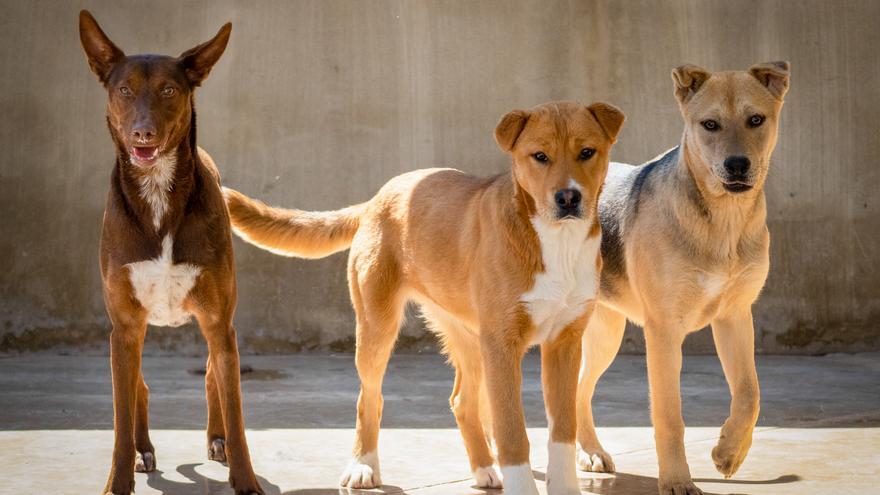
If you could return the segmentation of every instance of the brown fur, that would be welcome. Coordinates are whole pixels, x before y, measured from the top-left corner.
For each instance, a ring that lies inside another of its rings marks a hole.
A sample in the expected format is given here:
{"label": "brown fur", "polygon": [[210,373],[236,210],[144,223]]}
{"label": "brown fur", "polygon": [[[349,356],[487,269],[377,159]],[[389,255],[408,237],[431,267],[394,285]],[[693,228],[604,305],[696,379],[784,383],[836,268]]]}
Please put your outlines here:
{"label": "brown fur", "polygon": [[[581,468],[593,471],[614,471],[614,465],[596,437],[590,403],[597,380],[610,364],[619,347],[627,318],[645,327],[651,406],[659,463],[659,485],[661,494],[696,494],[702,492],[693,484],[685,457],[679,383],[682,339],[689,333],[711,324],[719,356],[732,393],[730,412],[712,456],[719,471],[727,477],[734,475],[748,452],[759,409],[759,394],[754,362],[754,334],[751,307],[761,291],[769,269],[769,237],[763,188],[776,142],[778,121],[789,79],[787,62],[754,65],[750,70],[712,73],[694,66],[682,66],[673,71],[674,89],[685,123],[681,145],[674,158],[637,169],[612,181],[615,172],[626,165],[613,164],[602,200],[603,236],[607,224],[616,226],[620,262],[603,266],[601,291],[597,306],[584,335],[584,358],[579,389],[578,412]],[[724,166],[726,158],[747,157],[751,164],[746,174],[735,175]],[[748,124],[756,114],[765,117],[761,125]],[[711,130],[704,127],[710,119],[714,124]]]}
{"label": "brown fur", "polygon": [[[368,203],[335,212],[312,213],[268,207],[227,188],[226,198],[234,228],[244,238],[260,246],[300,257],[321,257],[351,244],[348,266],[349,286],[357,321],[356,363],[361,381],[353,462],[341,482],[352,487],[371,487],[379,484],[377,445],[382,406],[381,385],[407,299],[419,302],[430,325],[443,339],[444,348],[457,372],[450,403],[461,431],[473,470],[492,470],[494,478],[477,479],[483,486],[499,486],[484,428],[491,423],[501,467],[528,465],[529,451],[520,393],[520,362],[529,345],[541,343],[547,411],[553,419],[552,440],[573,445],[575,434],[574,399],[580,349],[578,343],[591,306],[578,307],[578,315],[552,340],[535,342],[537,329],[522,298],[535,284],[536,276],[544,271],[541,243],[532,222],[540,219],[554,225],[573,220],[557,220],[554,194],[574,182],[584,191],[581,224],[586,238],[598,240],[596,203],[607,167],[609,151],[624,117],[610,105],[557,102],[506,114],[495,131],[499,146],[514,157],[511,173],[488,178],[475,177],[452,169],[427,169],[406,173],[389,181]],[[529,472],[527,481],[505,487],[508,493],[532,493],[534,483]],[[576,158],[585,147],[596,151],[588,161]],[[533,155],[540,151],[549,156],[549,163],[538,163]],[[567,488],[560,479],[551,494]]]}
{"label": "brown fur", "polygon": [[[111,471],[103,493],[130,494],[134,487],[134,470],[151,471],[155,469],[155,452],[148,433],[148,390],[141,372],[141,352],[150,312],[137,297],[131,276],[136,264],[162,257],[164,238],[174,239],[170,256],[173,266],[193,266],[201,270],[181,306],[197,319],[209,347],[206,382],[209,457],[229,462],[231,483],[237,494],[263,493],[252,470],[243,425],[239,379],[239,360],[232,320],[236,302],[236,287],[230,228],[220,188],[219,173],[207,153],[196,147],[193,93],[225,49],[232,25],[226,24],[213,39],[175,58],[159,56],[127,56],[108,39],[89,12],[80,12],[80,36],[90,66],[109,93],[106,122],[118,150],[103,222],[100,258],[105,304],[113,327],[111,335],[111,364],[113,384],[115,441]],[[164,210],[153,209],[142,193],[143,182],[160,173],[159,162],[138,162],[131,156],[136,145],[158,150],[158,160],[172,160],[174,164]]]}

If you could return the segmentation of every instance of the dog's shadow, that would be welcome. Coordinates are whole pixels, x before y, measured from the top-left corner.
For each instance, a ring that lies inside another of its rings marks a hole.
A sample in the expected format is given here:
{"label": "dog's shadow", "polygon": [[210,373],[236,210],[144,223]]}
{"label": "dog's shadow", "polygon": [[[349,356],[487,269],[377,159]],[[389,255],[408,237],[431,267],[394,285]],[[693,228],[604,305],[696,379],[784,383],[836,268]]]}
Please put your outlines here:
{"label": "dog's shadow", "polygon": [[[580,487],[582,492],[598,495],[656,495],[658,488],[658,478],[619,472],[613,475],[603,475],[593,478],[580,479]],[[789,483],[800,481],[801,476],[790,474],[767,480],[740,480],[726,479],[694,478],[695,483],[722,483],[734,485],[767,485]],[[539,480],[545,480],[545,474],[537,471],[533,471],[534,477]],[[725,495],[746,495],[741,491],[735,491]],[[704,491],[704,495],[721,495],[721,494]]]}
{"label": "dog's shadow", "polygon": [[[189,481],[183,482],[171,480],[164,476],[164,472],[158,469],[147,474],[147,485],[152,488],[166,495],[228,495],[233,492],[228,482],[212,479],[198,473],[195,468],[202,463],[190,463],[177,466],[176,472]],[[266,495],[346,495],[371,494],[406,495],[405,491],[400,487],[389,485],[382,485],[380,489],[367,491],[357,490],[351,490],[337,487],[329,488],[307,488],[281,492],[279,487],[260,476],[256,476]]]}

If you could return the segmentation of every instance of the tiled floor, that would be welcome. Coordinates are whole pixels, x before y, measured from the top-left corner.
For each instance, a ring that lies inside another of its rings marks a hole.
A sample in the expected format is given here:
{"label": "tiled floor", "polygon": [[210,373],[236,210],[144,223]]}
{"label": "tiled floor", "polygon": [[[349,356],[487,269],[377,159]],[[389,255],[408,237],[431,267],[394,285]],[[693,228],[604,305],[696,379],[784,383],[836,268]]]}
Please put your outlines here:
{"label": "tiled floor", "polygon": [[[727,481],[715,470],[709,455],[727,411],[727,389],[715,356],[688,356],[682,378],[688,459],[697,485],[710,494],[880,494],[880,354],[816,357],[759,357],[758,366],[762,381],[762,413],[749,457],[736,475]],[[106,478],[112,444],[112,411],[107,357],[33,355],[0,359],[0,493],[98,493]],[[352,438],[357,385],[351,355],[298,355],[281,357],[247,357],[242,360],[253,369],[243,383],[249,441],[255,469],[267,494],[337,494],[336,479],[346,463]],[[446,403],[453,375],[437,355],[402,355],[394,357],[385,385],[385,421],[379,444],[384,485],[379,493],[444,494],[482,494],[486,491],[473,488],[462,443]],[[152,438],[157,450],[158,472],[136,475],[137,494],[230,494],[225,466],[206,460],[203,428],[205,417],[199,358],[146,357],[143,365],[151,391]],[[643,356],[621,356],[600,384],[596,402],[600,435],[619,469],[616,475],[580,473],[583,494],[655,494],[657,466],[648,414]],[[538,356],[530,355],[524,365],[524,392],[535,476],[542,491],[546,460],[546,432],[540,393]]]}

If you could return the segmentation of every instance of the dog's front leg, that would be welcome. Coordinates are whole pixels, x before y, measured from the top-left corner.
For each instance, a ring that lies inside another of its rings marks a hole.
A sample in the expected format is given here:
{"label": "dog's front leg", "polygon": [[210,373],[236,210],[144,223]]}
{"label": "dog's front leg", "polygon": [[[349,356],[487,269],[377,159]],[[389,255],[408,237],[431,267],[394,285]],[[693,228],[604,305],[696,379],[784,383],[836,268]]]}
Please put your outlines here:
{"label": "dog's front leg", "polygon": [[141,365],[141,354],[146,328],[146,320],[140,315],[111,315],[113,329],[111,333],[111,366],[114,408],[114,430],[115,438],[112,464],[108,480],[102,494],[127,495],[133,491],[136,450],[135,439],[135,424],[137,397]]}
{"label": "dog's front leg", "polygon": [[538,493],[532,472],[529,457],[529,443],[526,432],[524,413],[521,395],[522,376],[521,371],[521,362],[527,348],[526,343],[523,338],[527,329],[510,324],[486,324],[481,321],[481,351],[483,358],[485,376],[491,411],[494,436],[497,443],[498,459],[501,470],[504,493],[511,495],[537,495]]}
{"label": "dog's front leg", "polygon": [[549,495],[566,495],[579,494],[580,490],[576,470],[576,452],[575,448],[576,430],[576,406],[578,374],[581,354],[581,338],[588,319],[583,317],[570,324],[554,341],[541,344],[542,382],[549,431],[548,452],[548,464],[546,476],[547,490]]}
{"label": "dog's front leg", "polygon": [[659,466],[659,478],[658,482],[660,495],[701,495],[702,491],[693,484],[686,458],[684,443],[684,424],[681,412],[680,381],[680,373],[682,361],[682,352],[681,347],[685,334],[674,325],[649,321],[645,327],[648,375],[649,379],[652,420],[655,432],[655,440]]}
{"label": "dog's front leg", "polygon": [[204,312],[200,308],[196,315],[203,334],[208,342],[210,365],[216,385],[225,431],[225,453],[229,468],[229,481],[237,495],[264,494],[257,480],[252,468],[249,452],[245,436],[241,398],[240,375],[240,363],[236,339],[236,333],[230,321],[232,317],[218,316]]}
{"label": "dog's front leg", "polygon": [[712,321],[712,329],[717,351],[728,383],[731,395],[730,415],[723,425],[718,443],[712,452],[712,457],[719,472],[728,478],[736,472],[746,457],[752,442],[752,434],[759,415],[760,393],[754,358],[754,332],[751,308],[745,307],[722,318]]}

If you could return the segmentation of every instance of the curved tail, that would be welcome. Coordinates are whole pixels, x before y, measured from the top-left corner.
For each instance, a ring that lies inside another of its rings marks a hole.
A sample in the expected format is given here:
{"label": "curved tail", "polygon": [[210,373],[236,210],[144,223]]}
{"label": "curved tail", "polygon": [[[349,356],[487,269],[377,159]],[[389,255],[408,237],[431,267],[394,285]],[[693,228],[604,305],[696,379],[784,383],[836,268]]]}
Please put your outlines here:
{"label": "curved tail", "polygon": [[325,257],[349,247],[360,223],[360,215],[368,203],[363,203],[339,210],[323,212],[312,212],[274,207],[269,206],[260,201],[252,199],[235,190],[223,187],[223,194],[230,215],[233,231],[246,242],[280,255],[314,259]]}

